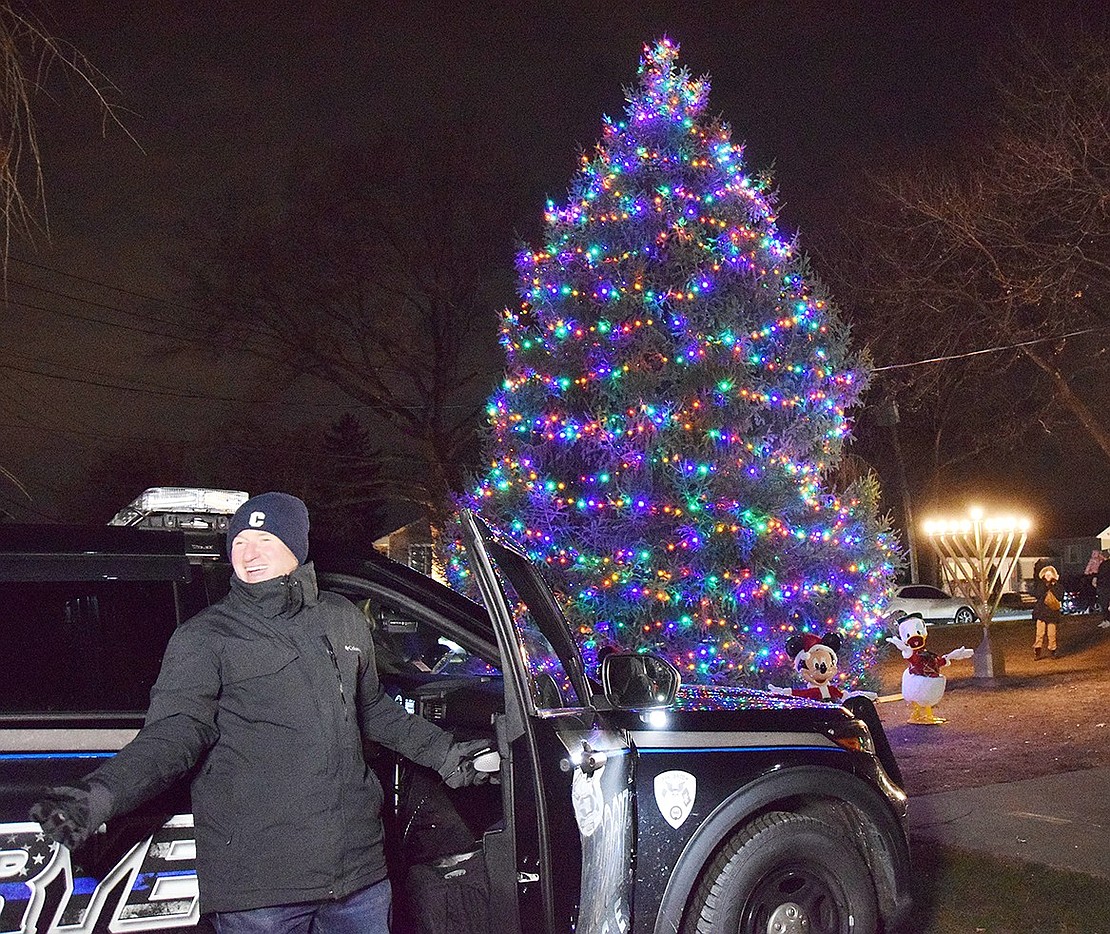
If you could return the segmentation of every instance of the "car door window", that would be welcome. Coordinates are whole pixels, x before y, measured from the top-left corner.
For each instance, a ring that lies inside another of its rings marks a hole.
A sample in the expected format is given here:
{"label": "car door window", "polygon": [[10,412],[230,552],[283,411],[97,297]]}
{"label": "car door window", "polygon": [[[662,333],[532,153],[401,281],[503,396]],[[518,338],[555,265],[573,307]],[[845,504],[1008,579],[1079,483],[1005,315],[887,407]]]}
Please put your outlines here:
{"label": "car door window", "polygon": [[520,652],[526,664],[532,697],[538,711],[568,707],[579,708],[584,706],[567,671],[551,643],[539,628],[527,604],[516,591],[511,582],[504,579],[502,574],[502,585],[513,609],[513,614]]}
{"label": "car door window", "polygon": [[[365,618],[375,647],[376,664],[381,674],[442,674],[446,676],[500,676],[500,671],[494,661],[498,657],[492,645],[486,648],[461,634],[433,609],[411,598],[406,598],[364,577],[326,572],[319,572],[320,588],[342,594],[358,607]],[[442,586],[429,581],[433,587]]]}
{"label": "car door window", "polygon": [[[505,659],[506,715],[502,730],[513,748],[512,795],[515,808],[515,868],[525,869],[537,884],[517,888],[521,930],[629,931],[634,846],[634,763],[629,736],[592,707],[592,691],[573,633],[539,568],[512,542],[472,513],[463,513],[463,534],[471,562]],[[575,709],[555,710],[557,702]]]}
{"label": "car door window", "polygon": [[587,706],[589,695],[577,647],[569,635],[569,628],[551,591],[531,562],[513,548],[501,543],[491,531],[488,546],[497,576],[513,614],[515,640],[526,668],[530,691],[537,711],[548,711],[561,707],[583,708]]}

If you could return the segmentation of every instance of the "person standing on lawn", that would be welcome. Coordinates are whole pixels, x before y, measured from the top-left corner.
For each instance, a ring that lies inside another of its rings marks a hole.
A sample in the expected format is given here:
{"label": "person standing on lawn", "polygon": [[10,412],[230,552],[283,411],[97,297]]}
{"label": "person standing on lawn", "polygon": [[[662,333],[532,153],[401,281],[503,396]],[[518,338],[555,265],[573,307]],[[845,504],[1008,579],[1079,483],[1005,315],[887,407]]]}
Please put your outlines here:
{"label": "person standing on lawn", "polygon": [[1099,606],[1096,587],[1097,571],[1103,560],[1102,551],[1094,548],[1079,580],[1075,606],[1078,613],[1092,613]]}
{"label": "person standing on lawn", "polygon": [[489,742],[458,743],[439,727],[407,711],[380,690],[370,630],[364,617],[346,598],[320,590],[308,554],[309,515],[300,498],[272,491],[248,499],[232,517],[226,541],[233,573],[229,595],[179,626],[170,639],[141,732],[114,757],[75,786],[49,789],[30,811],[48,838],[76,850],[107,819],[134,809],[184,775],[191,774],[200,905],[220,934],[388,934],[392,896],[383,848],[382,787],[363,757],[363,739],[377,741],[415,762],[436,769],[452,787],[481,780],[469,756]]}
{"label": "person standing on lawn", "polygon": [[1102,628],[1110,628],[1110,552],[1104,549],[1101,553],[1102,559],[1095,573],[1095,587],[1099,606],[1102,616],[1102,621],[1098,624]]}
{"label": "person standing on lawn", "polygon": [[1035,641],[1033,646],[1035,661],[1046,657],[1057,658],[1057,625],[1061,618],[1064,593],[1056,568],[1050,564],[1045,564],[1039,571],[1033,586],[1033,592],[1035,599],[1032,614],[1036,629]]}

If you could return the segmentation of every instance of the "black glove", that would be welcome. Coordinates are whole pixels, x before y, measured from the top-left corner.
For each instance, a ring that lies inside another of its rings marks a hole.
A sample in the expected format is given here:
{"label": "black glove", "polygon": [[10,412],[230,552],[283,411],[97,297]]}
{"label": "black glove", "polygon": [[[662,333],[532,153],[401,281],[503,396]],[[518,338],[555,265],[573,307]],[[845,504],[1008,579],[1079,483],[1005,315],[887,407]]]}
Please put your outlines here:
{"label": "black glove", "polygon": [[443,764],[437,769],[449,787],[456,788],[466,785],[478,784],[489,780],[489,773],[479,772],[474,765],[475,758],[480,754],[495,748],[489,740],[480,739],[471,741],[451,743]]}
{"label": "black glove", "polygon": [[44,795],[30,808],[30,818],[41,825],[44,835],[50,840],[61,844],[72,850],[78,849],[111,815],[112,796],[107,788],[101,784],[82,781],[71,787],[65,786],[47,789]]}

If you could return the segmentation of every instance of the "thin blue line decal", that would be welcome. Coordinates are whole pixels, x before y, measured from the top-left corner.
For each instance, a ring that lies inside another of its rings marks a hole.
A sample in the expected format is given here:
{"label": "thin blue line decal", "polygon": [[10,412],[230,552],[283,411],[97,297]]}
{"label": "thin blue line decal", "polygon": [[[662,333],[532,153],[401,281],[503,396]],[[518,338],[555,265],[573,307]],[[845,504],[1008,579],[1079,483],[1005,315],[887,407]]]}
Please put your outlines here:
{"label": "thin blue line decal", "polygon": [[841,752],[847,751],[838,746],[815,745],[809,746],[798,745],[782,746],[771,745],[769,746],[748,746],[742,747],[730,746],[708,747],[689,747],[685,748],[671,747],[649,747],[637,746],[638,751],[642,754],[646,753],[657,754],[692,753],[718,752],[725,753],[736,753],[798,751],[806,750],[810,751]]}
{"label": "thin blue line decal", "polygon": [[57,759],[97,759],[114,757],[115,752],[72,752],[68,753],[0,753],[0,761],[52,760]]}

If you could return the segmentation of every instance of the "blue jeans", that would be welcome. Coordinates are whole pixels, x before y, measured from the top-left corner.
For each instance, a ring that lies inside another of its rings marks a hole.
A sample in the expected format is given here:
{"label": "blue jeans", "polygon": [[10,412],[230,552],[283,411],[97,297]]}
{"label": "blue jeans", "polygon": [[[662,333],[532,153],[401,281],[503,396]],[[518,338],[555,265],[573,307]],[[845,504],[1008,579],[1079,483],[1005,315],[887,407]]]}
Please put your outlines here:
{"label": "blue jeans", "polygon": [[387,879],[356,892],[344,899],[337,901],[320,901],[231,912],[215,913],[211,919],[217,934],[389,934],[391,907],[391,886]]}

